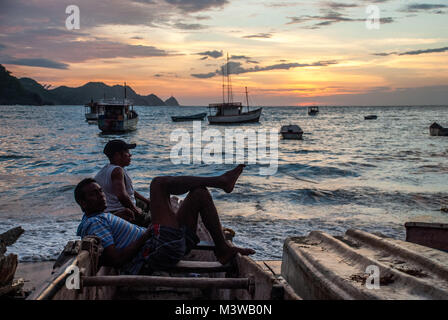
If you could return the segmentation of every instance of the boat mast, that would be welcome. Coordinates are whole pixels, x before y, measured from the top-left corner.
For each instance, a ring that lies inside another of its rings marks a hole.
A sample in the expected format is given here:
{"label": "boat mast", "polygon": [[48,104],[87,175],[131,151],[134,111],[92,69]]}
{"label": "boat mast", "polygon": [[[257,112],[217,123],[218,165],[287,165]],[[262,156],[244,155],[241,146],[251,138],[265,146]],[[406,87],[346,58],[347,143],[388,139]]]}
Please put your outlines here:
{"label": "boat mast", "polygon": [[231,79],[229,69],[229,55],[227,52],[227,72],[228,90],[228,101],[229,103],[233,103],[233,94],[232,90]]}
{"label": "boat mast", "polygon": [[221,67],[222,71],[222,89],[223,105],[225,102],[225,79],[224,66]]}
{"label": "boat mast", "polygon": [[247,109],[249,113],[249,105],[248,94],[247,87],[245,87],[246,95]]}

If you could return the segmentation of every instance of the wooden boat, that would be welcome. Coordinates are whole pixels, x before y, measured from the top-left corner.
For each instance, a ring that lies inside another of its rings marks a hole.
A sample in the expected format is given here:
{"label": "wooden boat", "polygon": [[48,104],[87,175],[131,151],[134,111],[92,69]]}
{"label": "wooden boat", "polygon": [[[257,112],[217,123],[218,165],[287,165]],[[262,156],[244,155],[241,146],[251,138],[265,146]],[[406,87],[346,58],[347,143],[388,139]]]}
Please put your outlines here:
{"label": "wooden boat", "polygon": [[85,115],[86,121],[96,121],[98,120],[98,116],[99,114],[104,112],[104,108],[97,103],[98,102],[93,102],[93,100],[90,100],[92,101],[85,105]]}
{"label": "wooden boat", "polygon": [[208,116],[209,124],[230,124],[251,123],[258,122],[262,111],[262,107],[252,111],[243,112],[241,103],[223,103],[219,104],[210,104],[209,107],[218,109],[214,116]]}
{"label": "wooden boat", "polygon": [[98,121],[98,126],[101,131],[105,133],[118,133],[136,130],[138,122],[138,115],[133,109],[133,107],[130,101],[126,99],[120,100],[111,99],[107,100],[102,100],[98,103],[99,107],[104,107],[104,112],[99,114]]}
{"label": "wooden boat", "polygon": [[342,236],[332,236],[323,232],[314,231],[305,237],[292,237],[285,240],[281,273],[284,278],[294,289],[298,295],[304,299],[353,299],[360,300],[369,299],[394,300],[448,299],[448,253],[409,242],[371,234],[363,231],[351,229]]}
{"label": "wooden boat", "polygon": [[[102,249],[97,238],[93,237],[86,237],[81,241],[69,242],[55,264],[53,274],[42,287],[32,293],[27,300],[106,300],[110,299],[119,300],[140,299],[144,300],[191,299],[232,300],[263,300],[276,299],[299,300],[300,298],[286,282],[275,272],[279,273],[280,265],[273,262],[256,262],[249,258],[238,254],[232,263],[226,265],[222,265],[214,259],[213,248],[210,244],[200,245],[173,269],[155,273],[150,276],[140,276],[118,275],[116,269],[109,267],[101,266],[100,259]],[[200,222],[197,232],[202,241],[212,239]],[[76,289],[76,277],[72,279],[69,270],[81,270],[78,289]],[[226,237],[231,238],[231,233],[226,231]]]}
{"label": "wooden boat", "polygon": [[302,139],[303,131],[298,125],[284,125],[286,126],[282,126],[280,132],[284,140],[285,139],[291,139],[298,140]]}
{"label": "wooden boat", "polygon": [[134,111],[133,106],[131,101],[126,98],[126,82],[124,85],[124,99],[103,99],[98,103],[98,107],[103,110],[98,117],[98,126],[100,130],[104,133],[120,133],[137,130],[138,120],[138,114]]}
{"label": "wooden boat", "polygon": [[377,116],[375,115],[367,115],[369,116],[365,116],[364,119],[367,120],[373,120],[377,119]]}
{"label": "wooden boat", "polygon": [[205,117],[208,114],[206,113],[200,113],[198,114],[191,115],[185,116],[173,116],[171,117],[172,121],[177,122],[187,121],[200,120],[202,121]]}
{"label": "wooden boat", "polygon": [[418,244],[432,248],[442,250],[448,252],[448,224],[438,223],[411,222],[410,222],[405,223],[406,233],[406,241]]}
{"label": "wooden boat", "polygon": [[440,125],[437,123],[433,123],[430,127],[430,135],[433,136],[448,136],[448,128],[445,128]]}
{"label": "wooden boat", "polygon": [[312,106],[308,107],[308,115],[313,116],[318,114],[319,112],[319,108],[316,106]]}
{"label": "wooden boat", "polygon": [[[245,112],[243,111],[243,107],[241,102],[233,102],[233,96],[231,83],[229,69],[229,58],[227,54],[226,72],[224,72],[224,66],[223,69],[223,102],[221,103],[209,104],[209,108],[217,109],[216,110],[215,114],[208,116],[209,124],[232,124],[249,123],[258,122],[262,112],[262,108],[258,108],[254,110],[250,111],[249,108],[249,102],[247,88],[246,86],[246,93],[247,111]],[[227,84],[224,84],[224,75],[227,80]],[[225,93],[225,88],[227,88],[227,98],[226,100]]]}

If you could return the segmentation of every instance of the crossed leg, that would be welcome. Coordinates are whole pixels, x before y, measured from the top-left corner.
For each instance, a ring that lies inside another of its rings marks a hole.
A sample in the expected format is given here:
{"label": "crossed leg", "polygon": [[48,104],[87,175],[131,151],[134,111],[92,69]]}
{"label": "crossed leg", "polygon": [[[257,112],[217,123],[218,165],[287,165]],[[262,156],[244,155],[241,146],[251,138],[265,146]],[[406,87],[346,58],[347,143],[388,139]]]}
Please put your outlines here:
{"label": "crossed leg", "polygon": [[[152,180],[150,193],[151,205],[152,222],[171,227],[178,228],[183,225],[195,232],[199,213],[206,228],[209,232],[213,239],[215,244],[215,254],[219,262],[224,264],[233,258],[235,254],[240,253],[244,255],[255,254],[254,250],[247,248],[243,248],[232,246],[229,242],[225,240],[220,221],[219,216],[211,196],[206,187],[212,187],[219,188],[229,193],[232,191],[236,182],[243,170],[244,165],[240,165],[220,176],[212,177],[191,177],[187,176],[175,177],[158,177]],[[186,198],[182,203],[177,213],[172,210],[170,203],[170,195],[173,194],[177,195],[189,192]]]}

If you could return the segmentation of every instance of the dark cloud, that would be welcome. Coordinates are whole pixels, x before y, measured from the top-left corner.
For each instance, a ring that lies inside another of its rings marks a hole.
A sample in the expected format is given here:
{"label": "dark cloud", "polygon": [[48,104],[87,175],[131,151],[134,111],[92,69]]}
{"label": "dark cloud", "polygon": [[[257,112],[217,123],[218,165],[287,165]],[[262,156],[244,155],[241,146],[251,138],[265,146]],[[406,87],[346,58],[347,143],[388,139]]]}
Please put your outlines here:
{"label": "dark cloud", "polygon": [[198,53],[196,54],[199,55],[215,58],[216,59],[222,57],[223,55],[222,51],[219,51],[215,50],[213,51],[209,51]]}
{"label": "dark cloud", "polygon": [[207,28],[207,26],[200,24],[187,24],[179,22],[172,25],[177,29],[188,30],[199,30]]}
{"label": "dark cloud", "polygon": [[191,74],[191,76],[202,79],[211,78],[217,75],[216,74],[215,72],[214,72],[210,72],[212,73],[204,74]]}
{"label": "dark cloud", "polygon": [[168,3],[177,7],[183,11],[188,12],[196,12],[204,10],[206,10],[214,8],[221,8],[230,2],[227,0],[164,0]]}
{"label": "dark cloud", "polygon": [[409,4],[411,5],[407,5],[403,10],[400,11],[405,12],[415,13],[418,12],[425,11],[438,14],[439,13],[444,13],[444,11],[439,10],[448,8],[448,5],[440,4]]}
{"label": "dark cloud", "polygon": [[[365,22],[367,18],[350,18],[343,14],[335,11],[330,11],[325,14],[320,16],[312,16],[308,15],[297,17],[287,17],[291,20],[286,25],[293,24],[299,24],[307,22],[320,21],[309,26],[305,26],[302,28],[309,29],[318,29],[324,26],[327,26],[343,22]],[[386,17],[384,18],[380,18],[380,24],[387,24],[395,22],[395,19],[391,17]]]}
{"label": "dark cloud", "polygon": [[268,33],[258,33],[258,34],[243,36],[243,38],[271,38],[272,36],[272,34]]}
{"label": "dark cloud", "polygon": [[243,68],[240,62],[233,62],[231,61],[227,63],[219,70],[205,74],[192,74],[191,76],[198,78],[211,78],[215,76],[229,73],[230,74],[240,74],[257,72],[277,70],[288,70],[293,68],[304,67],[324,67],[338,63],[335,61],[321,61],[309,64],[295,63],[285,63],[272,65],[264,67],[257,66],[250,68]]}
{"label": "dark cloud", "polygon": [[22,58],[4,57],[0,57],[0,63],[3,64],[9,64],[27,66],[47,68],[58,69],[68,69],[69,65],[64,63],[59,62],[43,58]]}
{"label": "dark cloud", "polygon": [[232,55],[230,58],[230,59],[235,60],[244,60],[251,59],[250,57],[242,55]]}
{"label": "dark cloud", "polygon": [[326,6],[332,9],[343,9],[359,7],[360,6],[359,4],[351,3],[351,4],[329,1],[325,3],[325,7]]}
{"label": "dark cloud", "polygon": [[432,53],[437,53],[444,52],[448,51],[448,47],[443,47],[441,48],[428,49],[420,50],[416,50],[399,53],[400,52],[381,53],[375,53],[372,55],[380,56],[399,55],[399,56],[408,55],[416,55]]}

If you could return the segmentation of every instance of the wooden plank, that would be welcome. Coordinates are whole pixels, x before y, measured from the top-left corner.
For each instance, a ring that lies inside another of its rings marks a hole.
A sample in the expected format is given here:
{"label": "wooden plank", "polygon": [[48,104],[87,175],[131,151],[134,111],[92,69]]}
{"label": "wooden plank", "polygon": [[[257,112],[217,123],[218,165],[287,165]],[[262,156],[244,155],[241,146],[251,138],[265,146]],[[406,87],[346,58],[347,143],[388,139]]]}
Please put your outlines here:
{"label": "wooden plank", "polygon": [[226,272],[234,270],[234,266],[230,264],[223,265],[216,261],[193,261],[181,260],[175,267],[167,269],[164,271],[177,272],[203,273]]}
{"label": "wooden plank", "polygon": [[213,242],[205,241],[200,241],[194,248],[194,250],[209,250],[213,251],[215,248],[215,246]]}
{"label": "wooden plank", "polygon": [[96,286],[118,286],[163,287],[188,288],[215,288],[238,289],[248,289],[250,282],[250,278],[199,278],[177,277],[142,276],[135,276],[123,275],[121,276],[102,276],[82,277],[81,279],[83,287]]}

